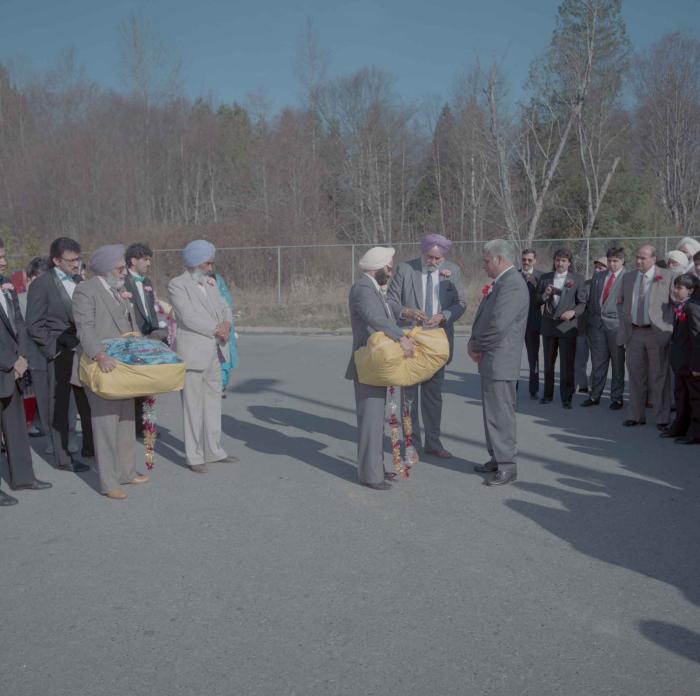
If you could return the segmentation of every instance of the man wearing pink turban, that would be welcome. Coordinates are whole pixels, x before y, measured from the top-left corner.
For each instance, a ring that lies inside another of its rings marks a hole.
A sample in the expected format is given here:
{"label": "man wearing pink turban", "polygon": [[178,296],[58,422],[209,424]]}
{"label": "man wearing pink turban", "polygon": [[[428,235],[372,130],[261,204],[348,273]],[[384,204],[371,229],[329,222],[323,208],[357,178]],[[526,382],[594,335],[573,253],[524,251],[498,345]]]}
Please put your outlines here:
{"label": "man wearing pink turban", "polygon": [[[460,269],[458,265],[445,259],[453,243],[441,234],[428,234],[421,239],[421,257],[398,264],[387,294],[389,304],[402,325],[412,326],[420,323],[426,328],[444,327],[449,341],[451,361],[454,348],[454,323],[464,314],[466,307]],[[441,441],[442,387],[444,380],[444,367],[430,379],[419,385],[402,388],[402,409],[410,408],[415,444],[421,448],[421,442],[418,399],[425,431],[424,452],[442,458],[450,458],[451,454],[443,446]]]}

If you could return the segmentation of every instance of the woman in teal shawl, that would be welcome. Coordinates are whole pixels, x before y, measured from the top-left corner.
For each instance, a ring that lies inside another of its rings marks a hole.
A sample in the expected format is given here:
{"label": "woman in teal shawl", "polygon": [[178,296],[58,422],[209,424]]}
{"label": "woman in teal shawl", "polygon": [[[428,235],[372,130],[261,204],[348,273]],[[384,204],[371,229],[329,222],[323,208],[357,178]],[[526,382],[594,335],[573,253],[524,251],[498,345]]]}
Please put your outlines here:
{"label": "woman in teal shawl", "polygon": [[[230,375],[230,371],[239,366],[239,361],[235,329],[232,323],[230,338],[230,351],[229,360],[221,365],[222,379],[222,397],[225,398],[225,392],[229,383]],[[221,274],[215,273],[215,279],[220,292],[223,297],[234,313],[234,306],[233,299],[228,286]]]}

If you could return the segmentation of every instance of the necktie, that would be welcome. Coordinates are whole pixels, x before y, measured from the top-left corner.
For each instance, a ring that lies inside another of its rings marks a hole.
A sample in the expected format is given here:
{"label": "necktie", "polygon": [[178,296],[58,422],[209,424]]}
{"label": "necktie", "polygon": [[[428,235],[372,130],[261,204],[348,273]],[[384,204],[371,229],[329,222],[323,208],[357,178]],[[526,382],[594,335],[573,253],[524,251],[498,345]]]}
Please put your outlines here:
{"label": "necktie", "polygon": [[426,286],[425,309],[425,313],[428,318],[432,317],[434,313],[433,302],[433,286],[432,271],[428,271],[427,276]]}
{"label": "necktie", "polygon": [[615,280],[615,276],[612,272],[608,278],[604,287],[601,301],[601,305],[604,305],[610,293],[613,284]]}
{"label": "necktie", "polygon": [[638,296],[637,312],[636,323],[638,326],[642,326],[646,325],[645,318],[645,277],[643,273],[640,273],[640,280]]}
{"label": "necktie", "polygon": [[143,284],[145,280],[145,276],[137,274],[131,272],[132,277],[135,282],[139,282]]}

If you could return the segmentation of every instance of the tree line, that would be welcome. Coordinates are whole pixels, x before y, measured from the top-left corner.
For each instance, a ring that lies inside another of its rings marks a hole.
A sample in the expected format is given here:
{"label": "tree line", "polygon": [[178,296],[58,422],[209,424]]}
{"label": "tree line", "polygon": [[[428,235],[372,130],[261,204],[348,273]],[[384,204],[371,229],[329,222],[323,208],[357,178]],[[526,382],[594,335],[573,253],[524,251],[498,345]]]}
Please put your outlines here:
{"label": "tree line", "polygon": [[89,247],[105,241],[146,239],[155,247],[177,247],[197,235],[227,246],[346,242],[378,244],[415,240],[427,231],[438,231],[453,239],[509,238],[528,246],[538,238],[694,234],[700,215],[700,40],[680,32],[664,36],[646,50],[635,52],[626,33],[621,0],[562,0],[551,39],[533,64],[519,104],[507,98],[512,87],[497,65],[475,64],[470,72],[457,78],[449,101],[435,106],[409,104],[395,91],[393,78],[380,68],[365,67],[351,75],[329,78],[320,38],[309,23],[300,40],[296,64],[303,100],[272,115],[262,102],[215,104],[210,99],[187,99],[179,85],[177,62],[164,54],[147,25],[134,17],[123,24],[122,61],[127,86],[119,92],[88,80],[68,51],[53,71],[20,83],[8,65],[0,66],[0,230],[13,251],[44,252],[50,239],[63,235],[77,238]]}

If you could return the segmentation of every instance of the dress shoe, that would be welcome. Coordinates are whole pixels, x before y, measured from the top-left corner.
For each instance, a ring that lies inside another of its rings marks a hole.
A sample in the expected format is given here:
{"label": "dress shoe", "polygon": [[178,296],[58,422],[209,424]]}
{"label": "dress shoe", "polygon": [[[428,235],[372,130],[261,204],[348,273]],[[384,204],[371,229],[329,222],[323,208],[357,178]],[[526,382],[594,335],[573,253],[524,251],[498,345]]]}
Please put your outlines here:
{"label": "dress shoe", "polygon": [[146,483],[150,481],[150,477],[148,475],[138,474],[128,482],[128,484],[135,485]]}
{"label": "dress shoe", "polygon": [[487,485],[492,486],[499,486],[508,484],[513,481],[517,480],[517,473],[503,470],[498,470],[495,474],[493,478],[487,481]]}
{"label": "dress shoe", "polygon": [[630,427],[638,425],[643,425],[647,422],[644,420],[637,420],[630,419],[623,421],[622,425],[626,427]]}
{"label": "dress shoe", "polygon": [[580,404],[581,407],[587,407],[596,406],[600,404],[600,399],[595,399],[589,398]]}
{"label": "dress shoe", "polygon": [[52,488],[52,483],[42,481],[35,479],[34,481],[24,484],[9,487],[13,490],[42,490]]}
{"label": "dress shoe", "polygon": [[432,455],[440,458],[447,459],[451,458],[452,454],[448,451],[443,449],[438,450],[430,449],[424,449],[425,454]]}
{"label": "dress shoe", "polygon": [[190,470],[196,473],[203,474],[208,473],[208,468],[207,466],[204,462],[203,464],[193,465],[189,466]]}
{"label": "dress shoe", "polygon": [[661,431],[662,432],[667,430],[669,425],[668,423],[660,423],[656,425],[657,430]]}
{"label": "dress shoe", "polygon": [[679,437],[674,441],[676,444],[691,445],[700,444],[700,439],[697,438]]}
{"label": "dress shoe", "polygon": [[497,463],[493,462],[492,460],[481,465],[475,465],[473,468],[475,472],[480,473],[493,473],[497,471],[498,467]]}
{"label": "dress shoe", "polygon": [[87,458],[93,458],[94,456],[94,450],[86,448],[81,449],[81,456]]}
{"label": "dress shoe", "polygon": [[669,429],[666,430],[661,432],[659,436],[662,438],[677,438],[678,434]]}
{"label": "dress shoe", "polygon": [[239,463],[241,460],[237,457],[233,455],[229,455],[219,460],[215,460],[217,461],[213,463]]}
{"label": "dress shoe", "polygon": [[621,401],[614,401],[610,404],[609,409],[614,411],[617,410],[621,410],[623,407],[623,402]]}
{"label": "dress shoe", "polygon": [[373,490],[392,490],[392,486],[388,482],[384,481],[378,484],[370,483],[363,483],[360,484]]}
{"label": "dress shoe", "polygon": [[562,407],[565,409],[572,409],[572,405],[570,401],[568,401],[562,403]]}
{"label": "dress shoe", "polygon": [[76,460],[72,460],[70,464],[62,465],[58,465],[56,468],[63,471],[69,471],[75,473],[82,473],[86,472],[90,470],[89,466],[83,463]]}
{"label": "dress shoe", "polygon": [[123,500],[127,499],[127,495],[124,491],[119,488],[107,492],[102,494],[107,498],[115,500]]}
{"label": "dress shoe", "polygon": [[589,388],[587,387],[579,387],[578,389],[578,393],[589,393]]}
{"label": "dress shoe", "polygon": [[385,472],[384,475],[384,480],[387,481],[396,481],[398,478],[398,474],[395,472]]}
{"label": "dress shoe", "polygon": [[7,494],[0,490],[0,506],[10,506],[17,505],[19,501],[15,498]]}
{"label": "dress shoe", "polygon": [[541,404],[548,404],[552,402],[552,398],[548,398],[544,397],[539,400],[540,405]]}

